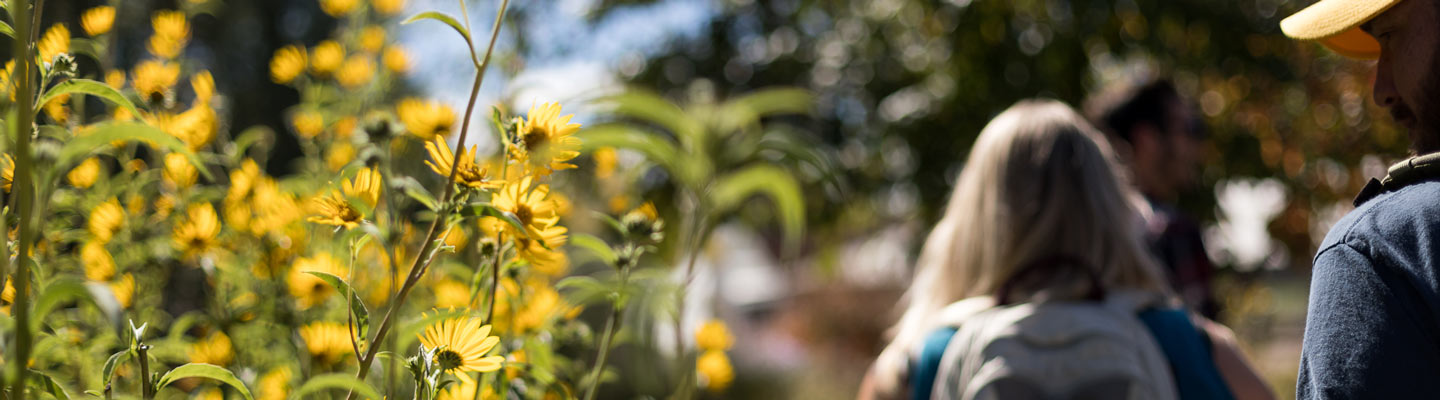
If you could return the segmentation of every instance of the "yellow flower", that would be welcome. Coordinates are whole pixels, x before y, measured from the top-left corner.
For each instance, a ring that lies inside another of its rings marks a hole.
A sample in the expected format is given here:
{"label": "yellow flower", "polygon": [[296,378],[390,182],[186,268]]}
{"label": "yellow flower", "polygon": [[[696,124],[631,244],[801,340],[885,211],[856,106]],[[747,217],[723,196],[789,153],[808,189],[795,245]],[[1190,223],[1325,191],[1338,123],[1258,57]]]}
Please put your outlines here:
{"label": "yellow flower", "polygon": [[342,182],[342,189],[346,196],[356,197],[361,199],[372,208],[377,205],[381,192],[382,178],[379,172],[374,168],[365,168],[360,170],[353,180],[347,180]]}
{"label": "yellow flower", "polygon": [[354,348],[350,340],[350,331],[347,325],[334,322],[322,321],[308,324],[299,329],[299,334],[305,342],[307,350],[313,359],[320,364],[331,365],[338,363],[354,352]]}
{"label": "yellow flower", "polygon": [[523,287],[512,279],[502,278],[501,293],[497,302],[496,312],[497,329],[503,332],[518,334],[527,334],[541,329],[554,320],[563,316],[568,316],[578,309],[566,303],[555,288],[545,279],[527,279]]}
{"label": "yellow flower", "polygon": [[0,301],[3,301],[3,307],[0,307],[0,312],[9,316],[12,303],[13,305],[15,294],[15,290],[13,286],[13,280],[6,279],[3,292],[0,292]]}
{"label": "yellow flower", "polygon": [[353,134],[357,125],[357,119],[352,116],[346,116],[335,122],[332,126],[332,130],[336,138],[343,139],[350,138]]}
{"label": "yellow flower", "polygon": [[468,150],[463,150],[456,158],[443,137],[437,136],[434,140],[426,143],[426,149],[433,161],[426,160],[426,164],[436,173],[448,179],[452,168],[456,169],[455,174],[455,183],[462,186],[482,190],[493,189],[499,187],[500,183],[488,177],[488,171],[476,163],[474,156],[477,147],[473,146]]}
{"label": "yellow flower", "polygon": [[224,332],[216,331],[210,335],[192,344],[187,353],[191,363],[204,363],[222,366],[227,366],[234,357],[233,347],[230,339]]}
{"label": "yellow flower", "polygon": [[134,278],[131,274],[127,273],[121,276],[119,280],[108,284],[112,292],[120,306],[127,309],[133,304],[133,297],[135,290],[135,282]]}
{"label": "yellow flower", "polygon": [[194,255],[203,253],[209,250],[217,244],[217,239],[221,226],[217,215],[210,203],[206,202],[189,206],[187,213],[188,219],[175,226],[173,237],[174,245],[186,255]]}
{"label": "yellow flower", "polygon": [[207,104],[199,103],[176,116],[163,111],[155,114],[147,115],[144,119],[151,124],[186,143],[191,150],[198,150],[210,142],[214,137],[218,125],[218,116],[214,109]]}
{"label": "yellow flower", "polygon": [[105,76],[105,81],[107,85],[114,89],[119,90],[125,86],[126,79],[125,72],[121,70],[109,70]]}
{"label": "yellow flower", "polygon": [[104,281],[108,280],[114,276],[116,272],[116,266],[111,254],[107,251],[103,242],[93,240],[89,240],[82,245],[80,253],[82,262],[84,263],[84,272],[87,279],[94,281]]}
{"label": "yellow flower", "polygon": [[70,32],[65,25],[58,23],[50,27],[41,38],[37,45],[41,63],[49,63],[59,54],[69,52],[70,43],[71,41]]}
{"label": "yellow flower", "polygon": [[147,49],[154,55],[167,59],[173,59],[179,56],[186,43],[185,41],[178,41],[171,38],[159,35],[152,35],[147,44]]}
{"label": "yellow flower", "polygon": [[370,82],[375,74],[375,65],[370,56],[357,54],[351,56],[345,61],[336,74],[336,79],[339,84],[348,89],[356,89]]}
{"label": "yellow flower", "polygon": [[[458,382],[449,386],[444,390],[438,393],[436,400],[501,400],[504,398],[498,394],[495,387],[491,387],[481,388],[481,384],[472,377],[468,375],[456,375]],[[544,400],[550,400],[553,398],[547,395]]]}
{"label": "yellow flower", "polygon": [[313,215],[306,220],[310,222],[347,228],[354,228],[364,221],[364,216],[349,203],[346,198],[336,191],[328,195],[323,195],[313,198],[311,206]]}
{"label": "yellow flower", "polygon": [[108,242],[124,223],[125,217],[124,209],[120,205],[117,198],[112,197],[111,199],[99,205],[91,211],[88,223],[88,229],[95,239],[103,243]]}
{"label": "yellow flower", "polygon": [[227,200],[238,200],[243,199],[251,193],[256,183],[261,177],[261,172],[257,163],[252,159],[246,159],[241,162],[240,167],[231,171],[230,176],[230,180],[231,184],[227,194]]}
{"label": "yellow flower", "polygon": [[174,39],[185,40],[189,37],[190,31],[188,22],[183,12],[177,11],[158,11],[152,15],[151,23],[155,36],[163,36]]}
{"label": "yellow flower", "polygon": [[456,120],[455,112],[450,107],[438,102],[423,101],[418,99],[409,98],[400,101],[396,108],[398,117],[410,133],[426,141],[434,140],[437,136],[444,137],[449,135]]}
{"label": "yellow flower", "polygon": [[352,161],[357,153],[355,147],[348,142],[340,142],[331,145],[327,152],[325,161],[328,168],[333,171],[338,171],[342,169]]}
{"label": "yellow flower", "polygon": [[470,289],[467,285],[451,279],[445,279],[435,284],[433,288],[436,306],[441,308],[466,307],[470,305]]}
{"label": "yellow flower", "polygon": [[322,115],[312,110],[302,110],[295,113],[292,117],[292,125],[299,136],[308,139],[315,137],[324,130],[324,121]]}
{"label": "yellow flower", "polygon": [[69,115],[69,109],[68,105],[70,98],[70,94],[63,94],[57,97],[43,105],[44,112],[54,121],[58,124],[63,125],[67,123]]}
{"label": "yellow flower", "polygon": [[345,52],[343,48],[339,43],[332,40],[327,40],[322,42],[311,50],[310,57],[311,69],[316,75],[324,77],[329,75],[340,67],[345,58]]}
{"label": "yellow flower", "polygon": [[337,259],[325,252],[320,252],[312,257],[297,259],[287,279],[287,283],[290,294],[297,299],[302,309],[307,309],[323,302],[336,290],[320,278],[306,272],[322,272],[344,278],[348,276],[348,269]]}
{"label": "yellow flower", "polygon": [[473,372],[490,372],[499,370],[504,359],[502,356],[484,356],[495,349],[500,340],[496,337],[490,335],[491,325],[481,325],[481,319],[468,316],[462,316],[443,320],[426,328],[424,335],[419,336],[420,341],[426,348],[437,349],[436,360],[443,370],[460,373]]}
{"label": "yellow flower", "polygon": [[178,81],[180,73],[179,65],[156,60],[147,60],[138,64],[132,73],[133,79],[133,86],[142,98],[152,103],[159,103],[164,99],[165,95]]}
{"label": "yellow flower", "polygon": [[96,36],[104,34],[111,30],[115,17],[115,8],[110,6],[97,6],[86,11],[82,14],[81,21],[82,27],[87,34],[91,36]]}
{"label": "yellow flower", "polygon": [[273,178],[263,177],[255,184],[255,188],[250,199],[254,218],[250,220],[249,232],[258,237],[273,234],[294,241],[293,236],[285,228],[305,215],[301,204],[293,194],[281,190]]}
{"label": "yellow flower", "polygon": [[95,183],[101,171],[101,167],[98,159],[91,156],[70,171],[66,176],[67,180],[73,185],[78,188],[88,188]]}
{"label": "yellow flower", "polygon": [[569,122],[573,115],[560,116],[561,106],[557,103],[546,103],[533,106],[525,119],[521,121],[518,127],[518,135],[516,143],[512,143],[510,154],[514,160],[526,162],[532,171],[543,174],[552,171],[575,168],[575,166],[566,162],[578,156],[581,142],[574,134],[582,125]]}
{"label": "yellow flower", "polygon": [[4,191],[11,192],[14,176],[15,162],[10,154],[0,154],[0,186],[3,186]]}
{"label": "yellow flower", "polygon": [[320,0],[320,6],[325,13],[338,18],[350,13],[356,8],[357,0]]}
{"label": "yellow flower", "polygon": [[302,48],[292,45],[280,48],[275,52],[270,61],[270,71],[272,81],[279,84],[283,84],[290,83],[303,72],[306,66],[306,52]]}
{"label": "yellow flower", "polygon": [[209,103],[213,97],[215,90],[215,83],[213,77],[209,71],[202,71],[191,77],[191,84],[195,97],[197,103]]}
{"label": "yellow flower", "polygon": [[410,69],[410,62],[408,54],[404,48],[399,46],[390,46],[385,49],[382,56],[382,61],[386,69],[396,73],[407,73]]}
{"label": "yellow flower", "polygon": [[546,276],[558,277],[564,274],[568,268],[568,257],[560,249],[567,241],[567,229],[563,227],[554,225],[548,225],[537,231],[532,237],[519,236],[515,237],[517,257],[529,263],[534,271]]}
{"label": "yellow flower", "polygon": [[456,226],[449,230],[448,228],[442,239],[446,245],[452,246],[459,251],[463,250],[469,239],[464,229]]}
{"label": "yellow flower", "polygon": [[[541,184],[532,186],[533,177],[525,177],[519,182],[510,182],[503,187],[492,200],[493,206],[503,211],[512,212],[521,223],[530,238],[538,238],[545,237],[544,232],[559,221],[553,202],[548,199],[549,191],[548,185]],[[506,225],[506,230],[514,230],[512,226]]]}
{"label": "yellow flower", "polygon": [[259,391],[259,400],[286,400],[290,392],[291,387],[292,373],[289,367],[285,366],[281,366],[273,369],[263,375],[258,379],[257,384]]}
{"label": "yellow flower", "polygon": [[723,321],[713,319],[704,323],[696,332],[696,343],[698,348],[705,351],[716,350],[728,350],[732,345],[734,340]]}
{"label": "yellow flower", "polygon": [[190,33],[188,22],[184,13],[179,11],[160,11],[153,14],[151,21],[154,32],[148,43],[147,48],[151,53],[166,59],[172,59],[178,56],[188,42]]}
{"label": "yellow flower", "polygon": [[164,169],[162,172],[162,179],[176,189],[180,189],[187,188],[194,184],[197,178],[197,170],[185,155],[178,153],[170,153],[165,155],[164,160]]}
{"label": "yellow flower", "polygon": [[405,4],[405,0],[372,0],[372,5],[375,11],[383,15],[391,15],[396,14],[403,10]]}
{"label": "yellow flower", "polygon": [[359,42],[360,48],[364,51],[372,53],[378,52],[384,44],[386,33],[384,29],[378,26],[371,25],[362,29]]}
{"label": "yellow flower", "polygon": [[591,153],[595,163],[595,177],[602,179],[606,179],[613,176],[618,164],[618,158],[616,150],[612,147],[602,147]]}
{"label": "yellow flower", "polygon": [[168,217],[175,207],[178,201],[178,199],[172,194],[167,193],[162,195],[154,201],[155,215],[161,219]]}
{"label": "yellow flower", "polygon": [[734,377],[733,368],[728,358],[723,351],[712,350],[704,352],[697,360],[696,370],[703,383],[704,387],[713,392],[718,392],[728,387],[733,381]]}

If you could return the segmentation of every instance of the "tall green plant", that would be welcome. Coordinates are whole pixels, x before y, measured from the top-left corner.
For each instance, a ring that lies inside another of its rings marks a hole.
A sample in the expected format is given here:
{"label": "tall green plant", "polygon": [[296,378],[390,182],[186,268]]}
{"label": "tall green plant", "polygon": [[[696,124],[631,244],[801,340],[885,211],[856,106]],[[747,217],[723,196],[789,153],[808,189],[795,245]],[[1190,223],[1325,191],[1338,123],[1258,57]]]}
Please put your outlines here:
{"label": "tall green plant", "polygon": [[[713,229],[747,204],[752,197],[761,196],[771,199],[784,239],[784,252],[787,257],[795,255],[803,235],[806,211],[800,184],[790,168],[806,161],[823,170],[828,168],[821,158],[805,149],[803,137],[793,131],[764,121],[768,117],[809,113],[813,96],[799,89],[767,89],[722,102],[701,100],[682,106],[645,91],[633,91],[600,100],[620,121],[592,126],[580,134],[587,148],[614,147],[638,151],[649,161],[668,172],[676,191],[676,210],[681,218],[679,247],[686,258],[676,303],[674,337],[677,360],[686,365],[676,397],[688,398],[694,390],[693,356],[684,347],[683,317],[687,289],[694,276],[695,262]],[[781,155],[778,161],[769,155]]]}

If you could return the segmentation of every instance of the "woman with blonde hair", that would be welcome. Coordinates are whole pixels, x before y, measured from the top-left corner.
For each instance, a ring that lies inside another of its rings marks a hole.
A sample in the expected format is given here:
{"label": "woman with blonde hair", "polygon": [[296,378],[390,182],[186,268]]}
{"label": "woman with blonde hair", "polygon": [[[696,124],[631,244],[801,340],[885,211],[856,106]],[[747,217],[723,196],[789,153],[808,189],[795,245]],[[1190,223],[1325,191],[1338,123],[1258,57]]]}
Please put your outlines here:
{"label": "woman with blonde hair", "polygon": [[[870,370],[861,388],[860,398],[1044,398],[1071,393],[1070,398],[1269,398],[1269,392],[1237,350],[1227,329],[1174,308],[1164,277],[1142,244],[1142,225],[1131,205],[1134,195],[1123,185],[1113,166],[1113,154],[1103,137],[1069,106],[1050,100],[1023,100],[994,118],[979,134],[941,220],[929,235],[917,263],[916,275],[906,297],[909,303],[894,331],[894,337]],[[1115,359],[1121,375],[1093,375],[1104,371],[1111,353],[1134,352]],[[1016,350],[1014,343],[1046,342],[1049,348]],[[1066,368],[1066,353],[1085,354],[1076,362],[1085,367]],[[1125,384],[1095,377],[1125,376],[1145,384]],[[1028,363],[1046,377],[1022,379]]]}

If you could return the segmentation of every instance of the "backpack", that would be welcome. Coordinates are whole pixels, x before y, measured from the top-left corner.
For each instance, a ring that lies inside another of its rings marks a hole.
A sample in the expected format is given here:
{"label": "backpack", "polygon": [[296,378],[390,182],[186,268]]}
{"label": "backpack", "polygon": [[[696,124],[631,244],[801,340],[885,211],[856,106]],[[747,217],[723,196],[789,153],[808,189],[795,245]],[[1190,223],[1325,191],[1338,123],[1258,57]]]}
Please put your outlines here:
{"label": "backpack", "polygon": [[932,399],[1144,399],[1169,400],[1178,398],[1176,386],[1166,357],[1148,329],[1136,316],[1139,311],[1157,303],[1157,297],[1135,292],[1118,292],[1107,295],[1100,301],[1078,301],[1013,304],[981,308],[977,304],[996,303],[988,298],[968,299],[952,305],[951,321],[959,321],[939,361],[932,388]]}
{"label": "backpack", "polygon": [[[1077,258],[1058,255],[1041,258],[1023,267],[997,290],[996,295],[962,300],[944,308],[938,316],[939,327],[954,327],[954,333],[943,344],[943,352],[937,364],[921,365],[920,374],[934,376],[928,391],[933,400],[1049,399],[1129,399],[1178,400],[1178,391],[1165,354],[1137,313],[1161,303],[1164,298],[1148,292],[1132,291],[1107,292],[1093,269]],[[1087,290],[1084,297],[1014,304],[1009,300],[1018,287],[1039,288],[1034,284],[1062,280],[1066,271],[1079,271]],[[923,397],[925,390],[913,390],[912,394]],[[932,352],[925,361],[934,364]],[[927,338],[925,347],[937,341]]]}

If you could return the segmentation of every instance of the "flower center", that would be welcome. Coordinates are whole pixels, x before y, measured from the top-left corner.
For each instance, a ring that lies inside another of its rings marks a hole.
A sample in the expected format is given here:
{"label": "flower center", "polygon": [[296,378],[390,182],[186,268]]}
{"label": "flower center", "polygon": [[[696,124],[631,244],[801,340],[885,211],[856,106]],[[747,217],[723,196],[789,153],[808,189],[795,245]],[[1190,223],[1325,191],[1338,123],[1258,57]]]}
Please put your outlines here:
{"label": "flower center", "polygon": [[538,150],[548,142],[549,137],[548,133],[544,128],[538,127],[532,127],[530,131],[523,136],[523,141],[527,151],[533,152]]}
{"label": "flower center", "polygon": [[533,213],[531,209],[527,205],[523,205],[523,204],[518,206],[515,212],[517,219],[521,221],[523,225],[531,225],[533,217]]}
{"label": "flower center", "polygon": [[436,356],[436,362],[438,363],[442,370],[452,370],[458,368],[463,365],[463,359],[461,355],[449,349],[445,349],[440,351]]}

